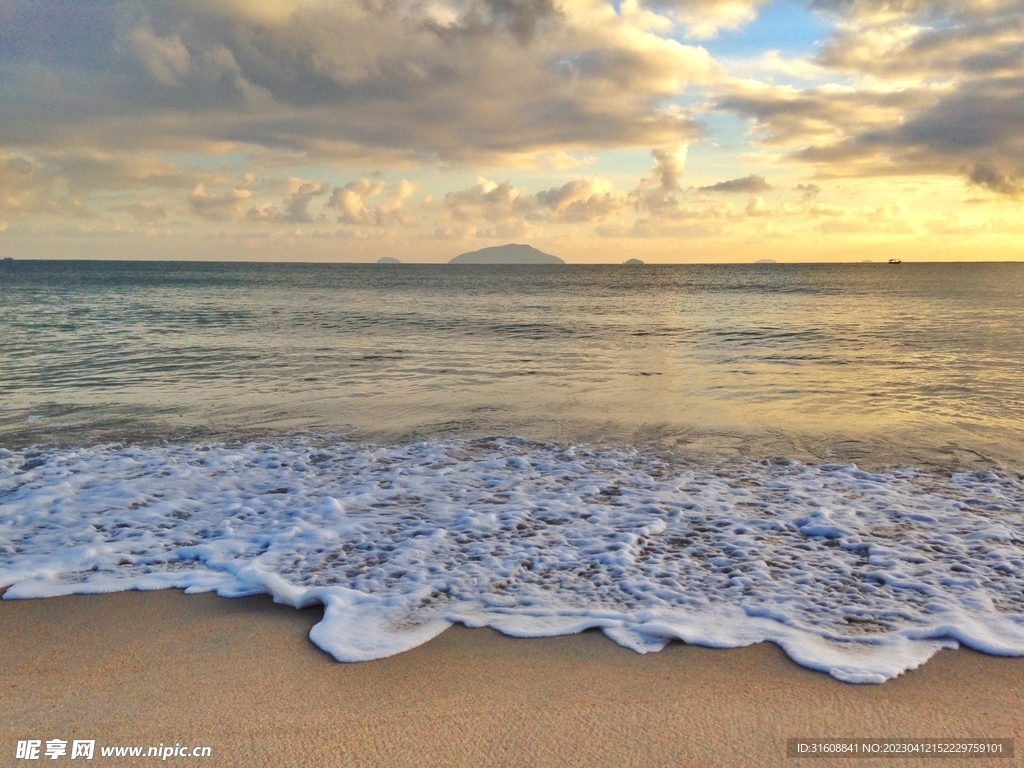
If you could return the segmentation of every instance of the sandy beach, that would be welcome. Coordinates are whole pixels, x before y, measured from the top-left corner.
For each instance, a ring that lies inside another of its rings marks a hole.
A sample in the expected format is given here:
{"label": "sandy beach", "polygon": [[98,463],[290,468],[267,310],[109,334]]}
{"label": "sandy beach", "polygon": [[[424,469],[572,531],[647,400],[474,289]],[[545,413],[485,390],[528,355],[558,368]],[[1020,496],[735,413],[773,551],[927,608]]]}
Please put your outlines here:
{"label": "sandy beach", "polygon": [[[994,658],[965,650],[942,652],[925,666],[882,685],[849,685],[793,664],[777,647],[767,644],[737,650],[715,650],[675,643],[659,653],[642,656],[617,646],[597,632],[547,639],[514,640],[487,629],[452,628],[427,645],[385,660],[342,665],[320,651],[306,637],[321,612],[278,606],[266,597],[235,599],[161,591],[0,602],[3,765],[31,763],[14,760],[17,740],[96,739],[96,765],[137,764],[140,760],[100,757],[98,746],[179,744],[212,748],[203,764],[220,766],[463,765],[669,766],[892,765],[932,764],[933,760],[788,760],[785,745],[788,737],[1014,737],[1018,746],[1024,730],[1024,658]],[[1016,759],[943,760],[940,765],[1015,765]],[[171,757],[167,764],[201,762],[197,758]]]}

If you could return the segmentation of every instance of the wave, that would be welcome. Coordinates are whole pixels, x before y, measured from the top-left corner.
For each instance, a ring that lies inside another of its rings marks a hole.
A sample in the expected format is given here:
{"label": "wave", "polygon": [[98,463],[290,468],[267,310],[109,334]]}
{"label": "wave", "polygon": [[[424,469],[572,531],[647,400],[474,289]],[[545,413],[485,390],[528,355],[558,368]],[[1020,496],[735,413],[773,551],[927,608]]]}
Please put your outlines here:
{"label": "wave", "polygon": [[640,652],[657,651],[673,640],[719,648],[774,641],[796,662],[850,682],[881,682],[922,664],[939,649],[965,645],[990,654],[1024,655],[1024,476],[1002,472],[946,473],[908,467],[870,473],[853,466],[740,460],[693,460],[649,449],[546,444],[511,438],[427,441],[397,446],[354,444],[339,438],[306,435],[245,444],[113,445],[0,452],[0,586],[6,599],[172,587],[236,596],[266,593],[296,608],[322,602],[325,618],[310,631],[313,642],[343,662],[381,658],[422,644],[456,622],[524,637],[560,635],[597,627],[616,642]]}

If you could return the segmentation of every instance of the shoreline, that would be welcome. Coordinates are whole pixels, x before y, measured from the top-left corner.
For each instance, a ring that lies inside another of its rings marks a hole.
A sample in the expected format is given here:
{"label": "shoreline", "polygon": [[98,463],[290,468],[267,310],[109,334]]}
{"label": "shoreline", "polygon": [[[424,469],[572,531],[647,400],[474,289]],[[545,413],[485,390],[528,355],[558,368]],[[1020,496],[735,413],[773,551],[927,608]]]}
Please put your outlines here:
{"label": "shoreline", "polygon": [[[1024,658],[989,656],[965,649],[940,652],[922,667],[880,685],[852,685],[797,665],[771,643],[724,651],[674,642],[660,652],[640,656],[593,631],[551,638],[514,639],[491,630],[453,627],[429,643],[391,658],[352,664],[340,664],[309,642],[308,631],[323,616],[321,607],[299,610],[275,604],[266,596],[233,599],[159,591],[0,601],[0,683],[5,701],[0,754],[13,758],[18,739],[95,739],[99,745],[179,743],[212,747],[207,766],[415,765],[665,765],[724,766],[925,765],[923,759],[788,760],[787,737],[1014,738],[1016,750],[1024,749]],[[1016,765],[1015,759],[946,759],[941,765]],[[97,765],[138,764],[138,760],[103,758],[96,754]]]}

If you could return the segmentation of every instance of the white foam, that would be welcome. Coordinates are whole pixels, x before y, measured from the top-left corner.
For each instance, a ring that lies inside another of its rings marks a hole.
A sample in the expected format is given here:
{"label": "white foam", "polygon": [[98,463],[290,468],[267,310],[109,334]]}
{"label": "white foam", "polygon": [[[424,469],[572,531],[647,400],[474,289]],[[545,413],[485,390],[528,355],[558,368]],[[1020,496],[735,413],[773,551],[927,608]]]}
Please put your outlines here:
{"label": "white foam", "polygon": [[599,626],[612,640],[640,652],[656,651],[673,639],[720,648],[773,640],[799,663],[853,682],[880,682],[920,665],[939,649],[962,644],[992,654],[1024,655],[1024,481],[1014,474],[976,473],[947,476],[912,469],[870,474],[852,466],[773,465],[741,460],[696,464],[644,451],[550,446],[518,440],[432,441],[396,447],[356,446],[339,440],[295,438],[249,445],[105,446],[62,450],[0,451],[0,583],[9,598],[173,587],[232,596],[266,593],[289,605],[325,604],[324,619],[310,632],[312,641],[342,661],[390,656],[428,641],[454,622],[493,627],[512,636],[551,636]]}

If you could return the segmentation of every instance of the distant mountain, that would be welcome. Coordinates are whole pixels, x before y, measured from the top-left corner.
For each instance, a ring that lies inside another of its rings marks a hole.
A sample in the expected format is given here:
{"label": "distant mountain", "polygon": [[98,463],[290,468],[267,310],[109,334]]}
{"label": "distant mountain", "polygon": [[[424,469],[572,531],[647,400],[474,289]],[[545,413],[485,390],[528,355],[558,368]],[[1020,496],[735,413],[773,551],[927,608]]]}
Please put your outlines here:
{"label": "distant mountain", "polygon": [[461,254],[448,261],[451,264],[566,264],[563,260],[555,256],[543,252],[528,245],[520,244],[509,244],[500,246],[484,248],[476,251]]}
{"label": "distant mountain", "polygon": [[380,257],[376,262],[378,264],[400,264],[401,262],[397,258],[389,257]]}
{"label": "distant mountain", "polygon": [[622,263],[626,266],[641,266],[645,264],[642,260],[635,258],[631,258]]}
{"label": "distant mountain", "polygon": [[760,259],[753,263],[758,264],[774,264],[778,263],[776,260],[772,259]]}

